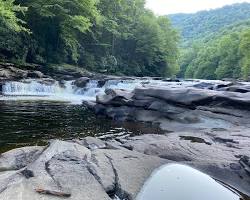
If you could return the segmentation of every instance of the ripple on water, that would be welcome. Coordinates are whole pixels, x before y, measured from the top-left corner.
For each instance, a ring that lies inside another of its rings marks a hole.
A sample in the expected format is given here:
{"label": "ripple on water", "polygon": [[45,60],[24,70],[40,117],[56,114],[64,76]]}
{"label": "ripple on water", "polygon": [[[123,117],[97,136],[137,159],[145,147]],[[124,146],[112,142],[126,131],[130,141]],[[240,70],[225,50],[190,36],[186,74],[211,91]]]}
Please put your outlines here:
{"label": "ripple on water", "polygon": [[171,200],[248,200],[239,195],[237,192],[224,186],[209,176],[199,171],[187,166],[178,164],[169,164],[171,165],[166,165],[155,171],[143,187],[136,200],[153,200],[151,199],[160,200],[164,200],[168,199]]}
{"label": "ripple on water", "polygon": [[60,102],[40,101],[0,101],[0,153],[15,148],[33,145],[43,145],[47,144],[47,141],[51,139],[60,139],[67,140],[89,136],[98,137],[104,140],[128,137],[128,136],[139,135],[143,133],[162,133],[162,131],[157,127],[145,124],[128,122],[121,123],[112,121],[101,117],[97,117],[92,111],[83,106]]}

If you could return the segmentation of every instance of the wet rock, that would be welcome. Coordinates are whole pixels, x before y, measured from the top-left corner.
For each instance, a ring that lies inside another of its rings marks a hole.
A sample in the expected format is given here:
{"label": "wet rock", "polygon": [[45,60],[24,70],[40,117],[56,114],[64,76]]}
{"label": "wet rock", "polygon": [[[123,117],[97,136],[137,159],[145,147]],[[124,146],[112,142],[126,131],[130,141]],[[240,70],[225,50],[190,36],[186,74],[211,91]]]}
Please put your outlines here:
{"label": "wet rock", "polygon": [[106,84],[107,80],[98,80],[98,85],[96,85],[100,88],[104,86]]}
{"label": "wet rock", "polygon": [[73,84],[77,86],[78,87],[82,88],[86,87],[87,83],[91,80],[87,77],[82,77],[73,82]]}
{"label": "wet rock", "polygon": [[54,79],[48,78],[42,78],[38,80],[39,83],[47,85],[53,85],[56,81]]}
{"label": "wet rock", "polygon": [[1,95],[3,91],[3,87],[4,83],[0,82],[0,95]]}
{"label": "wet rock", "polygon": [[214,84],[212,83],[200,82],[202,83],[195,84],[193,87],[200,89],[213,89]]}
{"label": "wet rock", "polygon": [[42,72],[38,71],[29,71],[27,74],[27,78],[43,78],[44,76],[44,74]]}

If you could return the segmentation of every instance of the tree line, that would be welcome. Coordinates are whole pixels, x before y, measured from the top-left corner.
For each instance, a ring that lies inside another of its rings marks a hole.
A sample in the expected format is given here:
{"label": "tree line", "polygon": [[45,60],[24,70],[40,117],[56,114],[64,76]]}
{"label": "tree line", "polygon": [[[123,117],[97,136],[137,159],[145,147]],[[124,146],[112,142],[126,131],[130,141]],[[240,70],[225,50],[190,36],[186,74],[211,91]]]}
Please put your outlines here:
{"label": "tree line", "polygon": [[198,41],[191,47],[187,49],[181,51],[180,64],[180,72],[179,76],[187,78],[208,79],[241,78],[248,79],[250,75],[250,29],[246,25],[245,29],[237,31],[231,31],[223,32],[223,34],[218,34],[214,37],[207,41]]}
{"label": "tree line", "polygon": [[228,26],[250,19],[250,3],[236,3],[238,4],[228,5],[221,8],[206,11],[202,11],[192,14],[173,14],[168,16],[171,20],[175,28],[181,32],[182,37],[182,41],[181,46],[187,46],[191,44],[198,39],[204,38],[219,32]]}
{"label": "tree line", "polygon": [[179,37],[177,32],[172,27],[168,18],[155,16],[151,11],[145,9],[145,0],[45,0],[0,0],[0,60],[6,60],[18,63],[36,63],[46,66],[52,64],[61,64],[65,63],[88,69],[94,71],[99,71],[116,74],[121,74],[141,76],[172,76],[178,72],[178,43]]}
{"label": "tree line", "polygon": [[250,3],[244,3],[240,4],[236,4],[213,10],[199,12],[195,14],[179,14],[170,16],[176,28],[181,29],[182,41],[180,45],[180,55],[179,62],[180,68],[179,77],[205,79],[241,78],[249,79],[250,73]]}

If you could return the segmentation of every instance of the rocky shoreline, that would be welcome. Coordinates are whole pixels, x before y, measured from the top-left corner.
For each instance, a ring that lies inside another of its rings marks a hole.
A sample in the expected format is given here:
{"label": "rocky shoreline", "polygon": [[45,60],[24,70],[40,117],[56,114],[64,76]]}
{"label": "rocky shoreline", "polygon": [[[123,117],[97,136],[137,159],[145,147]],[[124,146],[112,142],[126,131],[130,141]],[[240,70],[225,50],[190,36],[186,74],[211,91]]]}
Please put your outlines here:
{"label": "rocky shoreline", "polygon": [[[131,92],[120,90],[107,90],[105,95],[101,95],[97,96],[96,103],[88,104],[90,108],[94,110],[96,114],[105,116],[114,120],[123,121],[148,122],[159,125],[161,129],[167,132],[163,135],[145,135],[127,139],[120,141],[125,148],[148,155],[190,165],[210,175],[216,179],[228,184],[249,195],[250,193],[250,167],[249,163],[250,151],[250,112],[249,108],[250,104],[250,93],[246,92],[231,92],[233,86],[227,84],[222,87],[213,86],[214,89],[209,88],[185,87],[167,88],[169,87],[146,87],[138,88]],[[248,88],[247,85],[242,84],[243,88]]]}
{"label": "rocky shoreline", "polygon": [[[121,141],[104,141],[89,137],[80,140],[66,141],[52,140],[48,146],[44,147],[26,147],[12,150],[1,155],[0,160],[0,198],[5,200],[16,199],[34,200],[39,199],[49,200],[61,198],[65,198],[74,200],[81,199],[91,200],[110,199],[125,199],[130,200],[135,199],[145,182],[155,169],[165,164],[174,163],[180,163],[188,165],[200,170],[210,175],[216,179],[227,184],[248,195],[250,182],[249,171],[249,158],[245,156],[239,159],[218,157],[218,154],[214,154],[214,158],[209,158],[209,153],[201,155],[194,154],[193,149],[187,147],[189,146],[187,141],[182,143],[187,145],[182,149],[178,149],[180,144],[171,143],[169,136],[163,135],[143,135]],[[185,150],[190,151],[192,149],[193,153],[186,155]],[[196,144],[196,149],[200,148],[199,144]],[[210,149],[211,152],[218,149]],[[172,141],[176,142],[174,138]]]}
{"label": "rocky shoreline", "polygon": [[[0,155],[0,199],[7,200],[17,199],[34,200],[38,199],[49,200],[61,198],[95,200],[113,199],[117,198],[131,200],[135,198],[145,182],[155,169],[165,164],[172,163],[178,163],[191,166],[209,175],[215,179],[229,185],[249,197],[250,194],[250,84],[242,82],[198,82],[187,85],[179,80],[161,79],[162,85],[153,86],[146,78],[141,87],[132,91],[117,89],[107,89],[104,95],[98,95],[95,101],[83,102],[97,114],[119,121],[132,121],[140,123],[151,123],[160,127],[163,132],[161,135],[151,134],[105,140],[89,137],[80,140],[66,141],[53,140],[47,147],[25,147],[7,152]],[[0,82],[30,78],[36,78],[47,83],[57,80],[75,80],[73,84],[83,89],[92,78],[98,80],[98,87],[102,87],[107,80],[124,79],[120,77],[102,76],[90,74],[75,74],[76,72],[62,73],[57,77],[32,69],[26,70],[16,69],[13,65],[0,67]],[[163,84],[173,81],[177,83],[173,85]],[[134,77],[123,77],[128,80]]]}

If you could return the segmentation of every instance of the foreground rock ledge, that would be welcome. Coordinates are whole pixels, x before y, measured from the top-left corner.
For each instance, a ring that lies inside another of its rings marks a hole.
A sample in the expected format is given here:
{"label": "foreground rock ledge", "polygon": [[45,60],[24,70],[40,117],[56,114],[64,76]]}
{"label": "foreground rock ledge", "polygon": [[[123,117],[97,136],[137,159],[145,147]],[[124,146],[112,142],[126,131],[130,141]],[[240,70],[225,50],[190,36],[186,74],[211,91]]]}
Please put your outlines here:
{"label": "foreground rock ledge", "polygon": [[[164,164],[174,162],[178,160],[178,162],[191,165],[211,175],[220,180],[230,184],[246,194],[250,195],[250,177],[247,175],[249,167],[249,158],[245,156],[240,159],[232,158],[228,160],[221,158],[214,161],[205,160],[209,157],[202,158],[198,155],[196,160],[193,153],[185,155],[185,151],[175,148],[169,139],[164,135],[144,135],[133,138],[129,138],[125,141],[121,142],[106,142],[90,137],[79,140],[70,141],[66,142],[57,140],[51,141],[47,147],[26,147],[9,151],[0,156],[0,199],[3,200],[48,200],[64,198],[75,200],[100,200],[111,199],[115,196],[129,200],[134,199],[153,170]],[[186,157],[190,159],[181,159]],[[173,159],[166,159],[165,157]]]}
{"label": "foreground rock ledge", "polygon": [[[145,181],[154,169],[170,161],[154,156],[150,156],[136,152],[131,151],[121,147],[119,148],[107,144],[94,138],[86,138],[81,141],[67,142],[55,140],[51,142],[49,146],[45,147],[27,147],[10,151],[1,155],[0,160],[0,200],[32,200],[41,199],[46,200],[57,199],[64,196],[68,196],[68,199],[77,200],[83,199],[86,200],[100,200],[111,199],[115,195],[127,199],[134,199]],[[45,194],[38,192],[43,190]]]}

